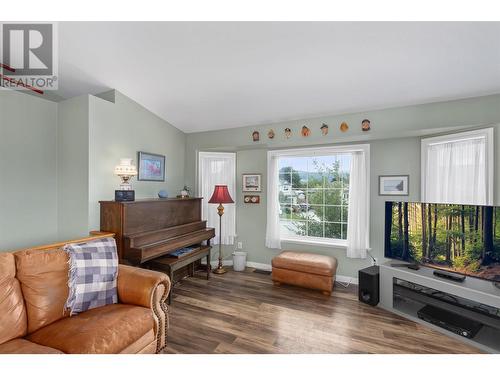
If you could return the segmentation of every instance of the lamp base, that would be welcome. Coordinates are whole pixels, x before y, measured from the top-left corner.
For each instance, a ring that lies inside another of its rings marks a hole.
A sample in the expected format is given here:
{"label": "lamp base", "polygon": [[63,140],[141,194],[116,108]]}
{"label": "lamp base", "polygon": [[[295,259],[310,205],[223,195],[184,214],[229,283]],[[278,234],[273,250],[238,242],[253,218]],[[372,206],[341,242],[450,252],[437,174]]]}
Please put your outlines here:
{"label": "lamp base", "polygon": [[219,266],[212,271],[212,272],[216,274],[224,274],[228,271],[221,266]]}

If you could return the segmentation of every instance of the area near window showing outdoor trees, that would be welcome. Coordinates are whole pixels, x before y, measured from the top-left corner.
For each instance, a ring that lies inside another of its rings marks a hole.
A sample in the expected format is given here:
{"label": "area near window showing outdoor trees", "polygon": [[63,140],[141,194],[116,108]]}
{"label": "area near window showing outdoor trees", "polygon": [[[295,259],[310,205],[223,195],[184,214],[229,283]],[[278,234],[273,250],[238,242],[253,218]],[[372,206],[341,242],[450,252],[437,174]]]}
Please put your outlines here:
{"label": "area near window showing outdoor trees", "polygon": [[279,194],[281,231],[283,237],[308,237],[343,240],[347,239],[347,226],[350,159],[350,154],[337,154],[328,156],[280,157],[279,162]]}
{"label": "area near window showing outdoor trees", "polygon": [[482,278],[500,281],[500,207],[444,204],[394,202],[386,202],[386,235],[390,232],[390,248],[386,250],[386,256],[411,261],[416,261],[433,267],[440,268]]}

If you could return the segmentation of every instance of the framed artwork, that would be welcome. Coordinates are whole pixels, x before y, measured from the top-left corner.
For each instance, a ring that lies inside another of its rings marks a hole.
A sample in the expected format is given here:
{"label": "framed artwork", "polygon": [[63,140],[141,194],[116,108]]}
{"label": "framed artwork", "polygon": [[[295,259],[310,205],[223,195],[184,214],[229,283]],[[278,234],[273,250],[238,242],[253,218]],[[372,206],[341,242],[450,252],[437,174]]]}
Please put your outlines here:
{"label": "framed artwork", "polygon": [[245,192],[260,192],[261,190],[261,174],[243,174],[242,177],[242,191]]}
{"label": "framed artwork", "polygon": [[156,154],[139,151],[138,154],[138,181],[154,181],[161,182],[165,181],[165,156]]}
{"label": "framed artwork", "polygon": [[380,175],[379,178],[379,195],[396,196],[409,196],[409,175]]}
{"label": "framed artwork", "polygon": [[259,204],[260,202],[260,196],[258,195],[244,195],[244,203],[253,204]]}

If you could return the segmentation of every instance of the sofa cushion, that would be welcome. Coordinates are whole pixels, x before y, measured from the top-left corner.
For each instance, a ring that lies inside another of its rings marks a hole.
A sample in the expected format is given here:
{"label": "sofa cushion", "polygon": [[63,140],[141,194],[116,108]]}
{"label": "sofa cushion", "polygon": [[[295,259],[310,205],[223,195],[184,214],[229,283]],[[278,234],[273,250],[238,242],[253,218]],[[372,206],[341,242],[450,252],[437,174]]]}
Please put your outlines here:
{"label": "sofa cushion", "polygon": [[50,347],[39,345],[30,341],[23,339],[14,339],[0,345],[0,353],[3,354],[65,354],[60,351]]}
{"label": "sofa cushion", "polygon": [[69,295],[65,306],[70,310],[71,315],[109,304],[118,303],[117,288],[118,258],[115,238],[103,238],[97,240],[81,243],[74,243],[66,245],[63,249],[69,254],[70,263],[69,286]]}
{"label": "sofa cushion", "polygon": [[272,267],[291,270],[301,272],[326,276],[334,276],[337,268],[337,262],[336,258],[328,256],[311,253],[287,251],[284,251],[272,259]]}
{"label": "sofa cushion", "polygon": [[28,333],[32,332],[64,317],[65,313],[64,305],[68,296],[68,256],[63,250],[59,249],[44,250],[36,249],[29,249],[13,253],[16,259],[17,279],[20,281],[26,307],[28,322]]}
{"label": "sofa cushion", "polygon": [[27,331],[27,320],[26,311],[19,281],[15,278],[16,272],[14,255],[11,253],[0,253],[0,344],[25,335]]}
{"label": "sofa cushion", "polygon": [[113,304],[89,310],[71,317],[64,318],[29,335],[27,339],[41,345],[53,347],[66,353],[77,354],[102,354],[119,353],[140,339],[149,332],[153,330],[153,318],[151,309],[137,306],[120,304]]}

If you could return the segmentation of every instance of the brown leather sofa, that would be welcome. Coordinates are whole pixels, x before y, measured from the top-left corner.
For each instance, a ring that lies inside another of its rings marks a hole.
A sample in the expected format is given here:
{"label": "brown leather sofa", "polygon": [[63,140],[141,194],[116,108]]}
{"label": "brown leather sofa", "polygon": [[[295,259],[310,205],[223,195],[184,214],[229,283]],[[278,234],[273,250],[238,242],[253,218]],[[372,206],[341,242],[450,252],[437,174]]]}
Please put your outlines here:
{"label": "brown leather sofa", "polygon": [[84,242],[93,239],[112,236],[112,234],[101,234],[92,237],[13,252],[0,253],[0,353],[49,354],[154,353],[161,351],[166,345],[166,334],[168,326],[168,311],[165,302],[170,290],[170,280],[165,274],[153,271],[122,265],[119,266],[117,286],[119,303],[96,308],[70,317],[64,308],[68,293],[68,256],[61,248],[66,243]]}

